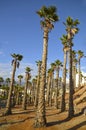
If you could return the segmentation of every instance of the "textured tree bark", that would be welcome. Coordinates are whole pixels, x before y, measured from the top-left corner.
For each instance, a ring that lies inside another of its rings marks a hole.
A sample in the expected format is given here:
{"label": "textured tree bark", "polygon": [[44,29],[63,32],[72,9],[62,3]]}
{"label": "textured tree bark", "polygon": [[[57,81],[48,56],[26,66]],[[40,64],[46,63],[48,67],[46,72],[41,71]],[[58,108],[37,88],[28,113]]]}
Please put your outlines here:
{"label": "textured tree bark", "polygon": [[43,47],[42,61],[41,74],[40,86],[39,93],[38,104],[37,113],[34,126],[37,127],[45,127],[46,125],[46,119],[45,104],[45,93],[46,79],[46,69],[47,57],[47,53],[48,49],[47,51],[48,45],[48,29],[46,26],[44,29],[44,39],[42,40],[44,40],[43,44],[44,42]]}
{"label": "textured tree bark", "polygon": [[13,86],[15,74],[16,68],[16,61],[14,61],[13,65],[13,69],[11,82],[9,92],[6,106],[6,110],[4,114],[4,115],[8,115],[12,114],[11,107],[11,102],[12,96]]}
{"label": "textured tree bark", "polygon": [[73,98],[73,85],[72,72],[72,48],[70,44],[69,55],[69,106],[68,117],[70,118],[74,116],[74,111]]}
{"label": "textured tree bark", "polygon": [[27,72],[26,74],[26,82],[24,90],[24,95],[22,105],[22,109],[25,110],[26,110],[26,106],[27,98],[27,92],[28,82],[29,76]]}
{"label": "textured tree bark", "polygon": [[62,93],[61,106],[61,112],[65,111],[66,108],[65,99],[66,85],[66,70],[67,56],[67,51],[64,50],[64,58],[63,71],[62,84]]}
{"label": "textured tree bark", "polygon": [[35,108],[37,108],[38,102],[38,96],[40,83],[40,75],[41,69],[41,65],[39,63],[38,68],[38,75],[37,82],[35,95],[35,99],[34,104]]}

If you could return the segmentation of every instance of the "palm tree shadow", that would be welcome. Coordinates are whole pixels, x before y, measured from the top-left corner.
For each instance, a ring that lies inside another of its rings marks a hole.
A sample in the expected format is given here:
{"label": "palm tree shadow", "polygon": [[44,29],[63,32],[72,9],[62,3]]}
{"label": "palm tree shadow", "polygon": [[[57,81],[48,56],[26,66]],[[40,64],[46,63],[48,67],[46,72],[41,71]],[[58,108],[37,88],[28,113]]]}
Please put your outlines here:
{"label": "palm tree shadow", "polygon": [[51,122],[47,123],[47,127],[53,126],[59,124],[66,122],[72,119],[73,118],[67,118],[69,117],[65,118],[64,120]]}
{"label": "palm tree shadow", "polygon": [[9,122],[6,121],[2,123],[0,123],[0,126],[4,125],[13,124],[25,122],[26,120],[34,118],[33,115],[32,117],[28,117],[24,119],[21,119],[17,121]]}
{"label": "palm tree shadow", "polygon": [[12,115],[24,114],[28,114],[35,111],[32,111],[34,110],[30,111],[25,111],[13,112]]}
{"label": "palm tree shadow", "polygon": [[[12,115],[16,115],[23,114],[28,114],[32,112],[34,112],[34,110],[29,110],[31,111],[20,111],[12,112],[11,116]],[[0,116],[1,117],[5,116],[2,114],[5,112],[2,112]]]}
{"label": "palm tree shadow", "polygon": [[[81,110],[82,111],[76,114],[72,117],[70,118],[68,117],[63,120],[59,121],[56,121],[47,123],[47,127],[53,126],[59,124],[66,122],[71,120],[72,118],[77,117],[83,114],[85,109],[86,109],[86,107],[85,107]],[[85,121],[81,123],[69,129],[70,130],[74,130],[72,129],[77,130],[75,129],[82,127],[80,126],[86,125],[86,121]]]}
{"label": "palm tree shadow", "polygon": [[72,127],[73,128],[67,129],[70,130],[76,130],[81,127],[85,125],[86,127],[86,121],[82,122],[77,125]]}

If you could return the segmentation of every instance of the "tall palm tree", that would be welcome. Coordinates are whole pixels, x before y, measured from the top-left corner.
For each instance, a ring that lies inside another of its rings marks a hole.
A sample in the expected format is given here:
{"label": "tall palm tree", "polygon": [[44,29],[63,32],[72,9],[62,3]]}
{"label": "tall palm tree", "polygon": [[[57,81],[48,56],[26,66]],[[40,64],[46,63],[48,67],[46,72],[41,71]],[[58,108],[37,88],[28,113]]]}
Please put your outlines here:
{"label": "tall palm tree", "polygon": [[56,88],[55,97],[55,107],[58,108],[58,95],[59,91],[58,90],[58,86],[59,74],[60,69],[62,66],[62,62],[60,60],[56,60],[55,62],[56,66],[56,86],[55,90]]}
{"label": "tall palm tree", "polygon": [[25,79],[26,81],[24,91],[24,95],[22,105],[22,109],[25,110],[26,110],[26,105],[27,97],[27,93],[28,81],[31,77],[30,72],[31,71],[30,67],[26,67],[26,75]]}
{"label": "tall palm tree", "polygon": [[80,63],[81,59],[84,55],[84,53],[80,50],[79,49],[77,53],[78,55],[78,87],[80,87],[80,76],[81,68]]}
{"label": "tall palm tree", "polygon": [[38,71],[37,82],[35,94],[35,98],[34,105],[36,108],[38,104],[38,96],[40,83],[41,70],[41,67],[42,61],[38,60],[40,61],[36,61],[38,67]]}
{"label": "tall palm tree", "polygon": [[68,38],[69,48],[69,109],[68,113],[69,111],[68,116],[70,118],[74,116],[74,112],[73,97],[73,81],[72,77],[73,79],[72,74],[72,48],[73,44],[72,40],[73,40],[75,34],[78,33],[78,29],[77,26],[79,23],[78,19],[74,20],[70,17],[69,16],[66,20],[66,23],[63,24],[67,27],[66,28]]}
{"label": "tall palm tree", "polygon": [[67,35],[63,35],[62,38],[59,39],[62,41],[63,46],[64,58],[63,69],[62,82],[62,93],[61,106],[61,112],[65,111],[66,108],[65,99],[66,85],[66,70],[67,58],[67,54],[69,50],[68,42],[68,38]]}
{"label": "tall palm tree", "polygon": [[37,13],[41,18],[42,19],[40,23],[41,23],[41,26],[44,32],[43,39],[43,49],[42,60],[41,75],[41,79],[39,93],[39,97],[38,104],[37,113],[34,125],[36,127],[42,127],[46,126],[46,122],[45,107],[45,94],[46,78],[46,69],[47,59],[48,43],[48,35],[49,33],[54,27],[53,23],[57,21],[58,21],[58,17],[56,13],[56,8],[55,6],[51,6],[47,8],[48,7],[44,6],[38,11],[37,12]]}
{"label": "tall palm tree", "polygon": [[22,60],[23,56],[22,55],[13,53],[12,55],[11,53],[12,59],[13,57],[12,64],[13,68],[11,80],[10,86],[9,93],[6,106],[6,110],[4,114],[5,115],[7,115],[12,114],[11,109],[11,101],[12,95],[13,87],[15,76],[16,68],[19,68],[19,62]]}

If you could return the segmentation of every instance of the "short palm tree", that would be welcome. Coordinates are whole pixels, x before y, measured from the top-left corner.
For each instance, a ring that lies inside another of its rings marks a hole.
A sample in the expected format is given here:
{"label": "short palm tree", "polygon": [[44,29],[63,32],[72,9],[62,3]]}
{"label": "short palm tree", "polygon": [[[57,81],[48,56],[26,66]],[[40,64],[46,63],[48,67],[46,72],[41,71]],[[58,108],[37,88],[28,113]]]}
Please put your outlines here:
{"label": "short palm tree", "polygon": [[73,44],[72,40],[73,40],[75,34],[78,33],[78,29],[77,26],[79,23],[78,19],[74,20],[70,17],[69,16],[66,20],[66,23],[63,24],[67,27],[66,28],[68,38],[69,48],[69,109],[68,113],[69,111],[68,116],[70,118],[74,116],[74,112],[73,99],[73,81],[72,77],[73,79],[72,74],[72,48]]}
{"label": "short palm tree", "polygon": [[42,19],[40,23],[41,23],[41,26],[44,32],[43,39],[44,37],[43,42],[43,49],[42,60],[41,75],[41,79],[39,93],[38,105],[35,121],[34,126],[37,127],[42,127],[46,126],[46,122],[45,107],[45,94],[46,78],[46,69],[47,59],[48,43],[48,34],[54,27],[54,22],[58,21],[58,17],[56,13],[56,8],[55,6],[51,6],[47,8],[48,7],[44,6],[38,11],[37,12],[37,13],[41,18]]}
{"label": "short palm tree", "polygon": [[78,87],[80,87],[80,74],[81,70],[80,67],[81,69],[80,63],[81,59],[84,55],[84,53],[80,50],[79,49],[77,53],[78,55]]}
{"label": "short palm tree", "polygon": [[12,64],[13,68],[11,80],[10,86],[9,93],[6,106],[6,110],[4,114],[5,115],[7,115],[12,114],[11,107],[11,101],[12,95],[13,87],[15,76],[16,68],[19,68],[19,62],[22,60],[23,56],[22,55],[13,53],[12,55],[11,53],[12,59],[13,57]]}
{"label": "short palm tree", "polygon": [[27,98],[27,92],[28,82],[31,77],[30,73],[31,71],[30,67],[26,67],[26,75],[25,79],[26,81],[24,90],[24,94],[23,98],[22,107],[23,110],[26,110],[26,106]]}

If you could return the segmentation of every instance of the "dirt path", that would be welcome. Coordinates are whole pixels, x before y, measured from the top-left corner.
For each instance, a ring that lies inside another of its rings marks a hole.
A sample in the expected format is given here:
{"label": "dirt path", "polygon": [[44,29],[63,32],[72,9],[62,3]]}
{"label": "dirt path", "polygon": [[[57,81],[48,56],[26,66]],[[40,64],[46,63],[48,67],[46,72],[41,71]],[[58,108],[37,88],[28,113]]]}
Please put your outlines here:
{"label": "dirt path", "polygon": [[33,107],[29,107],[26,111],[22,111],[21,109],[13,109],[13,114],[9,116],[1,117],[0,118],[0,130],[86,130],[86,116],[85,116],[82,114],[77,116],[70,120],[65,119],[67,118],[67,112],[61,113],[59,111],[52,107],[53,108],[49,108],[49,106],[46,111],[47,123],[47,127],[45,128],[34,128],[33,126],[35,115],[35,111],[34,113]]}

